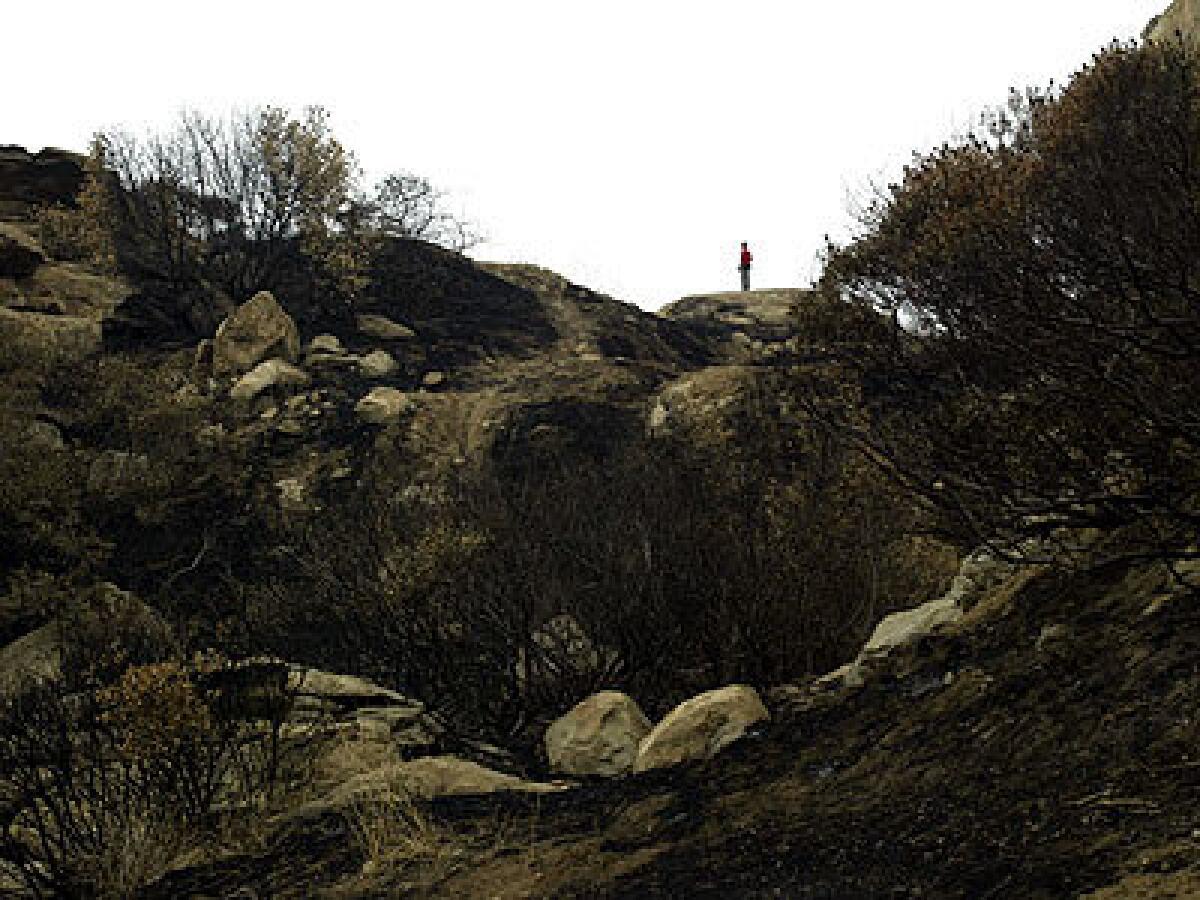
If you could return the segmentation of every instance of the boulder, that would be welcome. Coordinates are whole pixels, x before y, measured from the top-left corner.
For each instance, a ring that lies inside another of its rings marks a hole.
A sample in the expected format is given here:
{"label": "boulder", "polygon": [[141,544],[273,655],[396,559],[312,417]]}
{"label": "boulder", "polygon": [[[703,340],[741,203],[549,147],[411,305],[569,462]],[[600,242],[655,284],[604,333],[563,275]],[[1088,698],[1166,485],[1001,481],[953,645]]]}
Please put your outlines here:
{"label": "boulder", "polygon": [[230,389],[230,397],[235,400],[250,401],[268,389],[285,389],[298,388],[307,385],[310,379],[306,372],[279,358],[273,358],[260,363],[240,378]]}
{"label": "boulder", "polygon": [[695,696],[679,705],[663,718],[640,743],[633,767],[634,772],[677,765],[685,762],[712,758],[726,746],[742,737],[751,727],[769,719],[769,713],[755,690],[746,685],[732,685]]}
{"label": "boulder", "polygon": [[991,590],[999,585],[1016,571],[1016,565],[1002,559],[986,547],[981,547],[963,559],[946,596],[964,611],[971,609]]}
{"label": "boulder", "polygon": [[652,724],[632,698],[618,691],[603,691],[589,696],[549,726],[544,738],[551,771],[573,775],[619,776],[632,769],[640,741],[650,732]]}
{"label": "boulder", "polygon": [[356,317],[356,326],[362,334],[382,340],[405,340],[415,338],[417,334],[410,328],[380,315],[372,314],[361,314]]}
{"label": "boulder", "polygon": [[426,713],[423,705],[416,701],[411,701],[406,705],[358,708],[354,711],[350,720],[359,739],[389,744],[395,747],[402,757],[410,758],[432,752],[446,733],[444,726]]}
{"label": "boulder", "polygon": [[61,431],[55,424],[38,419],[29,422],[23,430],[22,438],[29,446],[48,451],[57,451],[66,448]]}
{"label": "boulder", "polygon": [[391,354],[383,350],[375,350],[358,360],[358,370],[367,377],[385,377],[394,373],[399,365]]}
{"label": "boulder", "polygon": [[893,613],[885,617],[877,626],[862,650],[860,658],[872,656],[886,656],[895,649],[911,644],[933,631],[936,627],[957,622],[963,617],[963,611],[953,594],[948,594],[914,608]]}
{"label": "boulder", "polygon": [[397,420],[414,408],[413,401],[401,390],[391,387],[378,387],[373,389],[355,404],[355,412],[364,421],[371,424],[384,425]]}
{"label": "boulder", "polygon": [[0,697],[7,698],[18,692],[23,685],[56,679],[61,674],[62,652],[62,634],[58,622],[51,622],[32,631],[0,649]]}
{"label": "boulder", "polygon": [[73,206],[84,181],[83,157],[78,154],[47,147],[33,155],[19,146],[2,146],[0,150],[0,210],[19,217],[28,215],[35,206],[50,205]]}
{"label": "boulder", "polygon": [[261,291],[239,307],[220,324],[214,337],[213,356],[213,373],[217,378],[236,376],[249,371],[262,361],[274,357],[293,362],[298,358],[300,347],[299,333],[295,321],[279,306],[271,292]]}

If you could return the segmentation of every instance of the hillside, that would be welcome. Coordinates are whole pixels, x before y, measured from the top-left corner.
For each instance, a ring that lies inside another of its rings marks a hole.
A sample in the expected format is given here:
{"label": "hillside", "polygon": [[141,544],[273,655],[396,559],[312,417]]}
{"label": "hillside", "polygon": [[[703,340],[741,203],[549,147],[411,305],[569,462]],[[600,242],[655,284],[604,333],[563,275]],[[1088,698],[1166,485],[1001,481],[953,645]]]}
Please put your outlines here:
{"label": "hillside", "polygon": [[[0,146],[0,894],[25,898],[889,898],[1199,898],[1200,413],[1200,232],[1192,227],[1200,197],[1200,56],[1165,39],[1194,20],[1191,0],[1175,0],[1138,47],[1110,46],[1056,95],[990,124],[995,136],[917,155],[861,236],[829,253],[813,288],[695,294],[651,314],[531,264],[485,263],[408,235],[344,187],[321,217],[300,205],[293,225],[255,235],[247,196],[86,173],[74,153]],[[277,111],[257,121],[254,141],[308,128]]]}
{"label": "hillside", "polygon": [[[1200,885],[1200,844],[1195,825],[1195,653],[1200,635],[1190,599],[1172,589],[1166,573],[1143,567],[1117,567],[1085,575],[1052,576],[1033,569],[1013,571],[981,595],[962,620],[877,659],[863,685],[781,688],[771,696],[772,722],[713,761],[529,799],[444,800],[433,807],[438,822],[483,842],[443,862],[439,875],[418,897],[984,897],[1192,898]],[[355,874],[360,858],[347,851],[337,819],[331,815],[265,854],[244,854],[215,869],[180,873],[146,896],[207,895],[239,885],[276,896],[303,896],[319,876],[323,896],[401,895],[404,879],[422,880],[419,867],[388,879]],[[498,813],[506,825],[496,839]]]}

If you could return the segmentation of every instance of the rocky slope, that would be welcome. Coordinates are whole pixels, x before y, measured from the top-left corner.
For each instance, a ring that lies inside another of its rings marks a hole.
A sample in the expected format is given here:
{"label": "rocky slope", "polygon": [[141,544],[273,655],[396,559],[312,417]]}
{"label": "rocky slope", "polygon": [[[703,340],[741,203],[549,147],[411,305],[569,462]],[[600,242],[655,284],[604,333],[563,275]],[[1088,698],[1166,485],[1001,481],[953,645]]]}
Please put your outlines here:
{"label": "rocky slope", "polygon": [[1191,897],[1200,876],[1200,839],[1194,812],[1197,689],[1193,660],[1200,638],[1191,595],[1165,569],[1125,563],[1087,573],[1061,574],[982,561],[967,566],[954,594],[955,615],[870,642],[854,680],[839,674],[807,685],[781,686],[768,697],[771,719],[709,761],[617,778],[594,778],[576,787],[527,799],[518,794],[437,798],[429,812],[458,850],[439,864],[401,861],[384,870],[368,865],[345,831],[347,820],[330,810],[267,851],[243,853],[217,867],[177,870],[145,896],[208,896],[240,888],[274,896],[601,897],[1104,897]]}
{"label": "rocky slope", "polygon": [[[352,671],[263,654],[232,662],[198,652],[193,663],[204,684],[263,704],[286,694],[269,727],[297,768],[268,799],[213,806],[204,822],[211,843],[164,852],[142,897],[531,897],[1092,898],[1200,896],[1200,822],[1196,822],[1200,570],[1121,558],[1121,533],[1076,535],[1096,565],[1057,569],[1008,563],[981,549],[962,560],[951,583],[882,619],[858,652],[830,671],[790,683],[709,683],[679,704],[610,690],[577,693],[552,721],[518,722],[509,736],[537,734],[538,754],[457,734],[428,704]],[[317,330],[296,322],[268,292],[180,316],[172,301],[46,252],[31,215],[37,203],[69,202],[78,167],[69,154],[0,148],[0,341],[8,384],[2,436],[32,474],[26,495],[0,484],[30,515],[11,530],[22,540],[50,531],[62,485],[105,514],[103,541],[113,560],[82,618],[62,607],[20,608],[36,587],[16,550],[0,620],[0,699],[64,674],[73,632],[102,633],[111,620],[167,643],[167,619],[138,596],[245,599],[253,563],[283,574],[284,600],[300,606],[307,583],[290,569],[299,539],[365,481],[399,473],[383,500],[438,505],[436,477],[482,461],[538,472],[542,462],[585,470],[637,436],[679,435],[719,458],[741,451],[739,428],[765,408],[778,431],[800,433],[803,424],[770,395],[773,378],[804,354],[792,317],[811,297],[803,290],[694,295],[653,316],[531,265],[478,264],[422,243],[396,240],[379,263],[378,290],[348,318]],[[522,623],[519,651],[478,673],[534,693],[581,673],[600,683],[623,663],[620,652],[565,615]],[[2,859],[35,851],[29,805],[10,778],[0,803]],[[100,399],[118,412],[106,419],[73,394],[72,372],[107,361]],[[390,560],[356,561],[334,588],[395,580]],[[614,543],[646,571],[659,564],[650,544],[623,532]],[[429,532],[467,555],[434,558],[462,562],[482,538],[439,525]],[[1180,0],[1149,31],[1156,37],[1192,16],[1193,4]],[[179,429],[158,445],[126,421],[142,417]],[[331,530],[315,532],[317,560],[340,549]],[[250,510],[264,533],[280,520],[278,547],[238,519]],[[226,479],[253,488],[208,505]],[[223,526],[228,544],[220,565],[209,566]],[[402,578],[435,580],[446,573],[408,568]],[[789,603],[809,571],[788,572]],[[740,640],[734,630],[716,636],[713,653]],[[246,716],[268,732],[261,706]],[[467,620],[437,622],[451,636]],[[774,635],[799,647],[810,635]],[[43,456],[63,468],[36,468]]]}

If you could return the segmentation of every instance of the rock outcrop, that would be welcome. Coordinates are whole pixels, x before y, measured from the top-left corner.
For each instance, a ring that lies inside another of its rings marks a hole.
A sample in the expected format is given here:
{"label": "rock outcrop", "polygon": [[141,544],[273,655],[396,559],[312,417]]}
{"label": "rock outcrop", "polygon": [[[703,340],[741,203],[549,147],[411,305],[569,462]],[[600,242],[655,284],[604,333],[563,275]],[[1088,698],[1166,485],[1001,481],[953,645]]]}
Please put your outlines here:
{"label": "rock outcrop", "polygon": [[272,358],[279,358],[287,362],[296,362],[300,351],[299,332],[294,320],[284,311],[270,292],[260,291],[226,318],[218,328],[213,341],[213,375],[218,378],[239,376],[249,371],[262,361]]}
{"label": "rock outcrop", "polygon": [[37,206],[54,205],[73,205],[84,180],[83,157],[73,153],[48,147],[33,154],[18,146],[0,146],[0,219],[18,219],[28,217]]}
{"label": "rock outcrop", "polygon": [[620,776],[632,770],[641,740],[651,731],[652,724],[634,700],[624,693],[613,691],[603,691],[586,698],[557,720],[546,730],[544,740],[551,771],[572,775]]}
{"label": "rock outcrop", "polygon": [[724,748],[744,735],[754,726],[770,719],[770,714],[752,686],[732,685],[695,696],[676,707],[661,720],[640,743],[633,771],[638,772],[712,758]]}

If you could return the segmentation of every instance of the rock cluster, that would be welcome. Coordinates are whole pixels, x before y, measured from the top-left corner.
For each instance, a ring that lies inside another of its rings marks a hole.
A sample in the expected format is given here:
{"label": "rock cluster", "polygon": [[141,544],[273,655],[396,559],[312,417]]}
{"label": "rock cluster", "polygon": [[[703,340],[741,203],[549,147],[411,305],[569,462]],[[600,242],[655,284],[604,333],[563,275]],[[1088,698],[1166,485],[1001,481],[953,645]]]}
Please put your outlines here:
{"label": "rock cluster", "polygon": [[743,685],[733,685],[700,694],[678,705],[654,726],[631,697],[616,691],[601,691],[579,703],[547,729],[544,740],[552,770],[561,774],[615,776],[709,759],[771,717],[754,688]]}

